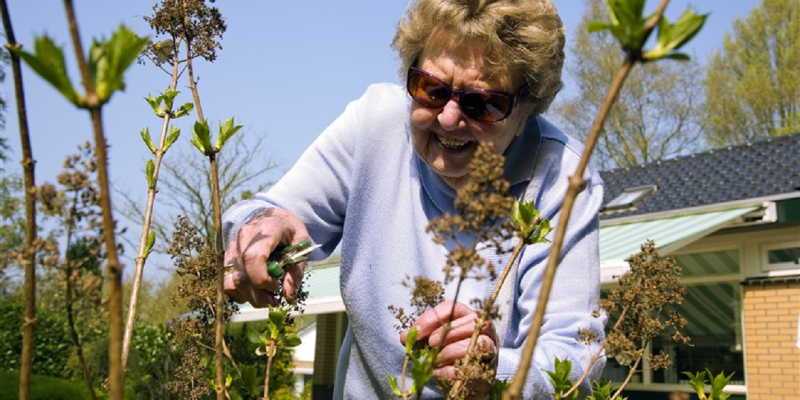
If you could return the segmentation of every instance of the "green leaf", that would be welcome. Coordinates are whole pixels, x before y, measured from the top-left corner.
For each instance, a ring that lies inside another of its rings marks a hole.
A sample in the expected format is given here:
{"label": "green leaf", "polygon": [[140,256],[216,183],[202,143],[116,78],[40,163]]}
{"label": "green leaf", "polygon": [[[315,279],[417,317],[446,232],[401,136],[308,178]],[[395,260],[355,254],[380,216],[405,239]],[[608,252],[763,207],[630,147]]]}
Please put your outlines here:
{"label": "green leaf", "polygon": [[150,136],[149,129],[145,127],[140,133],[141,136],[146,145],[150,150],[154,155],[156,153],[156,149],[152,141]]}
{"label": "green leaf", "polygon": [[609,28],[612,34],[620,43],[623,49],[627,51],[638,51],[643,44],[644,38],[646,20],[642,16],[644,9],[644,0],[608,0],[607,4],[611,21]]}
{"label": "green leaf", "polygon": [[589,33],[595,33],[610,29],[612,25],[606,22],[598,21],[590,21],[587,25],[587,29]]}
{"label": "green leaf", "polygon": [[690,8],[683,13],[671,28],[670,42],[666,46],[670,51],[679,49],[698,34],[703,26],[708,15],[709,14],[698,15]]}
{"label": "green leaf", "polygon": [[395,377],[389,374],[387,374],[387,375],[392,391],[393,394],[398,397],[399,397],[403,396],[398,387],[397,381]]}
{"label": "green leaf", "polygon": [[593,381],[593,391],[591,396],[586,399],[589,400],[609,400],[611,396],[611,381],[603,382],[597,381]]}
{"label": "green leaf", "polygon": [[175,113],[174,118],[180,118],[184,116],[189,115],[193,109],[194,106],[192,102],[187,102],[180,106],[177,112]]}
{"label": "green leaf", "polygon": [[416,350],[412,352],[411,359],[412,363],[409,371],[413,381],[414,388],[417,392],[421,392],[426,384],[432,379],[433,364],[434,364],[436,354],[434,349],[426,348],[427,349]]}
{"label": "green leaf", "polygon": [[210,155],[212,150],[210,142],[210,138],[209,133],[210,130],[207,121],[197,121],[194,125],[192,132],[192,137],[191,142],[199,151],[205,155]]}
{"label": "green leaf", "polygon": [[409,331],[406,339],[405,348],[405,354],[411,354],[411,353],[416,342],[418,337],[419,331],[417,327],[412,327]]}
{"label": "green leaf", "polygon": [[163,151],[164,152],[166,152],[175,142],[179,137],[180,135],[180,129],[177,128],[173,126],[171,128],[170,126],[170,131],[166,139],[165,144]]}
{"label": "green leaf", "polygon": [[161,107],[161,103],[162,97],[156,97],[152,95],[147,96],[145,99],[151,107],[153,111],[157,117],[162,117],[164,116],[164,112],[162,108]]}
{"label": "green leaf", "polygon": [[172,111],[172,110],[173,105],[175,97],[181,92],[171,89],[173,88],[168,87],[162,95],[161,97],[164,101],[165,107],[167,110]]}
{"label": "green leaf", "polygon": [[692,9],[688,9],[679,18],[674,25],[669,24],[664,17],[660,20],[657,45],[652,49],[643,54],[643,58],[647,61],[652,61],[667,58],[679,60],[688,60],[688,55],[672,52],[679,49],[696,35],[700,30],[704,24],[707,15],[697,15]]}
{"label": "green leaf", "polygon": [[[730,394],[723,393],[724,388],[725,388],[734,374],[732,373],[726,377],[723,370],[722,372],[711,379],[711,391],[709,397],[713,400],[724,400],[728,398]],[[713,375],[707,368],[707,372],[710,379]]]}
{"label": "green leaf", "polygon": [[555,372],[546,371],[550,378],[551,383],[553,384],[555,397],[563,399],[575,399],[578,394],[577,390],[570,395],[571,396],[565,397],[560,394],[567,392],[573,385],[569,378],[571,373],[572,367],[571,361],[567,359],[561,360],[557,357],[555,359]]}
{"label": "green leaf", "polygon": [[98,97],[101,103],[107,102],[115,91],[126,89],[123,79],[124,73],[131,64],[139,55],[149,42],[149,38],[136,36],[132,31],[121,25],[108,41],[95,41],[90,52],[90,70],[94,72],[93,76]]}
{"label": "green leaf", "polygon": [[221,125],[219,129],[219,135],[216,143],[215,150],[217,151],[221,150],[227,140],[231,137],[238,131],[243,127],[240,125],[234,125],[234,119],[230,118]]}
{"label": "green leaf", "polygon": [[502,395],[505,390],[511,385],[507,378],[502,380],[494,380],[490,389],[489,394],[489,400],[498,400],[502,399]]}
{"label": "green leaf", "polygon": [[696,373],[696,375],[690,372],[686,371],[682,373],[688,377],[689,377],[689,385],[695,392],[701,400],[707,399],[705,393],[706,375],[705,371]]}
{"label": "green leaf", "polygon": [[661,58],[666,59],[671,59],[681,61],[689,61],[691,57],[686,54],[682,53],[677,53],[673,52],[675,53],[670,53]]}
{"label": "green leaf", "polygon": [[273,310],[271,309],[268,314],[269,324],[274,325],[279,328],[283,328],[284,322],[285,313],[281,310]]}
{"label": "green leaf", "polygon": [[68,76],[66,66],[63,50],[52,41],[47,35],[35,38],[34,47],[34,53],[29,53],[24,51],[19,48],[14,48],[10,50],[23,61],[42,78],[46,81],[64,96],[68,101],[79,107],[84,107],[84,99],[74,88],[71,81]]}
{"label": "green leaf", "polygon": [[253,328],[249,325],[248,325],[246,331],[247,329],[247,336],[250,342],[254,344],[266,344],[266,339],[254,328]]}
{"label": "green leaf", "polygon": [[146,253],[144,253],[148,255],[152,252],[156,239],[156,235],[154,231],[150,231],[147,238],[146,245]]}
{"label": "green leaf", "polygon": [[295,335],[291,335],[284,337],[284,338],[281,342],[281,343],[284,347],[291,348],[299,346],[302,342],[300,338]]}
{"label": "green leaf", "polygon": [[539,226],[539,229],[537,230],[534,243],[545,243],[549,241],[545,238],[552,230],[550,221],[547,219],[543,219]]}
{"label": "green leaf", "polygon": [[520,212],[521,218],[523,222],[529,225],[534,222],[533,221],[534,208],[534,204],[531,200],[531,202],[525,202],[520,205]]}
{"label": "green leaf", "polygon": [[146,175],[149,189],[154,189],[155,187],[155,168],[154,163],[152,160],[148,160],[148,161],[146,165]]}

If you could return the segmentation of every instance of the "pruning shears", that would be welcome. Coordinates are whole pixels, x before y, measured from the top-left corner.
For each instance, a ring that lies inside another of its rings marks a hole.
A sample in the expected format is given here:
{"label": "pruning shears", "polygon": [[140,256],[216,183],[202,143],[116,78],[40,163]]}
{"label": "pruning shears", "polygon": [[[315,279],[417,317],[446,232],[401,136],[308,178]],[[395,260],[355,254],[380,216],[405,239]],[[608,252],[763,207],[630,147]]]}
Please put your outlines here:
{"label": "pruning shears", "polygon": [[289,266],[302,262],[307,260],[309,254],[314,250],[322,246],[318,244],[313,246],[309,241],[303,241],[294,245],[279,247],[270,254],[267,265],[267,269],[270,276],[275,277],[280,277]]}

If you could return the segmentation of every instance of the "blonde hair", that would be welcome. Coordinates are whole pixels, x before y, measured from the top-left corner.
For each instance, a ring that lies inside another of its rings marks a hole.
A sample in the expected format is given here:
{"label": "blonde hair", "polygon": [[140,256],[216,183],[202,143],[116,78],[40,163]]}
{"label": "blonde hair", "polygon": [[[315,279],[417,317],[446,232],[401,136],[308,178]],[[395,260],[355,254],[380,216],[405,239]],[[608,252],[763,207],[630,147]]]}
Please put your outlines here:
{"label": "blonde hair", "polygon": [[532,115],[544,113],[562,87],[561,76],[564,59],[565,34],[562,22],[550,0],[419,0],[409,6],[404,17],[400,20],[392,45],[398,53],[402,63],[400,73],[404,77],[409,67],[417,61],[434,33],[442,32],[448,34],[455,43],[479,43],[486,52],[485,60],[490,68],[504,68],[519,75],[516,80],[522,83],[520,100],[533,105]]}

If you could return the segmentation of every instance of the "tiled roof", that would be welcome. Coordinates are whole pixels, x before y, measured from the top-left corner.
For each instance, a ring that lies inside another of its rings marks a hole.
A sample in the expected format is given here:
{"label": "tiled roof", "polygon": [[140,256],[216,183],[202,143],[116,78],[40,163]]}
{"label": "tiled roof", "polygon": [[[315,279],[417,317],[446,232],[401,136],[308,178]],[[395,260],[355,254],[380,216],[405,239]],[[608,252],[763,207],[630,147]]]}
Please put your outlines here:
{"label": "tiled roof", "polygon": [[601,214],[601,219],[609,219],[703,206],[780,195],[800,191],[800,132],[757,142],[717,149],[628,168],[622,168],[601,172],[605,184],[604,205],[627,189],[641,186],[656,185],[657,191],[631,209]]}

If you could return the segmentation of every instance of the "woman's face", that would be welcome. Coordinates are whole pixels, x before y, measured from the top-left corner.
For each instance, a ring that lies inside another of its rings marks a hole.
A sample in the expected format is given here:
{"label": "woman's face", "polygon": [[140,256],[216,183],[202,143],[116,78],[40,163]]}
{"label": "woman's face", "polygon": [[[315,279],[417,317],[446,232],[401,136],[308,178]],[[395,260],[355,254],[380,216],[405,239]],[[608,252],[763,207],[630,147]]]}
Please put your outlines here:
{"label": "woman's face", "polygon": [[[423,160],[452,188],[458,189],[468,180],[469,164],[479,142],[491,142],[498,154],[504,153],[513,139],[521,130],[529,114],[523,104],[517,103],[509,117],[498,122],[484,122],[471,119],[461,112],[457,97],[450,99],[443,108],[428,108],[412,100],[410,111],[410,126],[412,141],[417,155]],[[506,70],[489,69],[485,64],[480,46],[454,45],[435,46],[436,43],[448,43],[447,38],[431,42],[427,47],[434,49],[423,52],[416,66],[451,86],[454,90],[473,89],[487,89],[515,93],[519,90],[517,80]]]}

